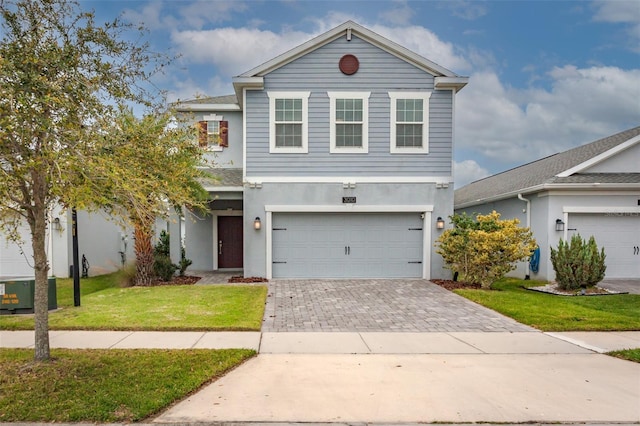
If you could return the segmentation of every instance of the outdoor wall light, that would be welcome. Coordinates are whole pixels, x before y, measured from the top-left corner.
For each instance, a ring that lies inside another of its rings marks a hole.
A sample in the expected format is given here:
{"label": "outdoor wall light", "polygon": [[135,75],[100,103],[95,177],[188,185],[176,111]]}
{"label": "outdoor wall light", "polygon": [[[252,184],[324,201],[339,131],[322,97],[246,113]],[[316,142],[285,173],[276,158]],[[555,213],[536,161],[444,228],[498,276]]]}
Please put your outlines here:
{"label": "outdoor wall light", "polygon": [[255,230],[260,230],[261,228],[261,221],[260,217],[256,217],[253,223],[253,226]]}
{"label": "outdoor wall light", "polygon": [[443,218],[442,217],[438,217],[436,221],[436,228],[440,230],[445,228],[445,222]]}
{"label": "outdoor wall light", "polygon": [[565,223],[560,219],[557,219],[556,222],[555,230],[559,232],[562,231],[564,231],[564,227]]}
{"label": "outdoor wall light", "polygon": [[60,222],[60,218],[59,217],[55,217],[53,221],[53,229],[57,231],[62,231],[62,227]]}

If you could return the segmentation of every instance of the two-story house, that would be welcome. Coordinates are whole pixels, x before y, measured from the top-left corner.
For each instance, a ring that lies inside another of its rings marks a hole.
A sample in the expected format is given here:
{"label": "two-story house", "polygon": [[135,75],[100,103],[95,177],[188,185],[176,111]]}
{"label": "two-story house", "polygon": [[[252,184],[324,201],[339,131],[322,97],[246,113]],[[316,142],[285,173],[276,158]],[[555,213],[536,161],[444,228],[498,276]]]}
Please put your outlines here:
{"label": "two-story house", "polygon": [[217,165],[204,185],[211,195],[210,215],[191,214],[185,221],[186,251],[194,270],[243,269],[244,275],[271,278],[367,278],[400,277],[437,278],[447,274],[433,247],[447,217],[453,213],[453,160],[455,95],[469,80],[353,22],[349,21],[233,79],[234,95],[202,99],[180,103],[177,110],[190,114],[200,124],[200,141]]}

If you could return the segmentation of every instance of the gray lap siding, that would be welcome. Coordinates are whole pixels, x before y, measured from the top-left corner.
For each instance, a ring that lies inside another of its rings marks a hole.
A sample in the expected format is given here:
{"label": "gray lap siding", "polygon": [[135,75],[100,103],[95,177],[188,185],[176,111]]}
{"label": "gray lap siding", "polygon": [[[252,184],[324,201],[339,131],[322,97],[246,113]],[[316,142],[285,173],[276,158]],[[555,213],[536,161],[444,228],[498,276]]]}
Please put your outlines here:
{"label": "gray lap siding", "polygon": [[[247,91],[245,102],[246,132],[246,177],[291,176],[394,176],[435,176],[446,177],[451,176],[453,95],[451,91],[433,90],[434,79],[431,75],[376,47],[354,37],[350,43],[340,38],[266,75],[264,91]],[[269,153],[269,106],[268,91],[299,91],[310,90],[308,118],[308,154],[285,154]],[[429,104],[429,152],[425,154],[390,154],[390,99],[388,93],[393,91],[432,91]],[[370,92],[369,105],[369,148],[367,154],[331,154],[329,136],[330,124],[328,91]],[[352,76],[343,75],[338,68],[338,60],[347,53],[356,55],[360,62],[360,69]]]}

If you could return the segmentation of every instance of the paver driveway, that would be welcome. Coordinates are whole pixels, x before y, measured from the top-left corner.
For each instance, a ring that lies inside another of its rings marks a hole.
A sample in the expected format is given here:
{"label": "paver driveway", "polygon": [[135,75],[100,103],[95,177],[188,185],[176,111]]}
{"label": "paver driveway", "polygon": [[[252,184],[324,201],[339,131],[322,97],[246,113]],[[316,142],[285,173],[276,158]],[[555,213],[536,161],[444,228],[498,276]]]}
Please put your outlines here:
{"label": "paver driveway", "polygon": [[367,279],[363,280],[274,280],[270,282],[262,330],[266,332],[300,331],[365,332],[393,331],[402,332],[457,332],[484,331],[517,332],[536,330],[474,303],[423,279]]}

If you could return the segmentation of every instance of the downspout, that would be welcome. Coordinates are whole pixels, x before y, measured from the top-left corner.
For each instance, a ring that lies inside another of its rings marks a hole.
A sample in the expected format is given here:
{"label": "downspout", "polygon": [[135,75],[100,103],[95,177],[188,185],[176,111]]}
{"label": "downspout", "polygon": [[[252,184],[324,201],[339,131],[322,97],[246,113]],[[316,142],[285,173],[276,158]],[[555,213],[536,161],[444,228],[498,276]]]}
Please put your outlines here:
{"label": "downspout", "polygon": [[[521,193],[518,193],[518,199],[527,203],[526,212],[526,225],[530,230],[530,220],[531,222],[530,207],[531,203],[529,199],[524,198]],[[530,278],[530,266],[528,261],[526,264],[526,271],[525,280],[529,280]]]}

